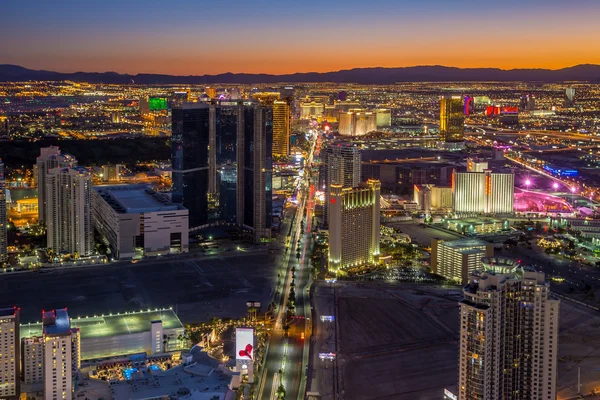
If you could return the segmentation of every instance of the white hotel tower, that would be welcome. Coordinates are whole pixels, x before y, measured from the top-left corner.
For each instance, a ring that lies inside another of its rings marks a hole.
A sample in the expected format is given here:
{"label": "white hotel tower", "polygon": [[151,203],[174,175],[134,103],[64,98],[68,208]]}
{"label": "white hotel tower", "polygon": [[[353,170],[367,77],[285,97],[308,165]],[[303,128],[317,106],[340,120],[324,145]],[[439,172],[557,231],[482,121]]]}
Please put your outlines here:
{"label": "white hotel tower", "polygon": [[514,201],[514,174],[510,173],[495,173],[490,170],[485,170],[482,172],[458,172],[454,171],[452,178],[453,208],[455,214],[463,216],[478,214],[508,215],[513,213]]}
{"label": "white hotel tower", "polygon": [[379,254],[380,230],[380,182],[376,180],[368,180],[365,185],[355,188],[345,188],[340,184],[334,184],[330,186],[329,257],[329,265],[333,270],[377,262]]}
{"label": "white hotel tower", "polygon": [[49,170],[46,179],[47,244],[56,254],[63,253],[73,254],[77,252],[80,256],[90,256],[93,252],[93,235],[91,199],[92,179],[89,171],[81,167],[73,168],[56,168]]}
{"label": "white hotel tower", "polygon": [[473,272],[463,292],[464,298],[460,303],[460,334],[458,400],[493,400],[502,399],[525,400],[533,399],[554,400],[556,396],[559,300],[551,299],[549,284],[545,283],[545,275],[528,267],[522,268],[513,260],[504,258],[482,258],[483,270]]}

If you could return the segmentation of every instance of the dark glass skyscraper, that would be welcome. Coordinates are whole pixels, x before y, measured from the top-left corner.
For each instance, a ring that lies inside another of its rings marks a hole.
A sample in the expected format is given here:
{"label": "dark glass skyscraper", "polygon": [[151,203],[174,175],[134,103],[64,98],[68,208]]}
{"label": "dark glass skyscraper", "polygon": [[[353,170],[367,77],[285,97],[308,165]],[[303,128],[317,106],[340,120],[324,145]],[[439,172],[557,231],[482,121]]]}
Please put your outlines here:
{"label": "dark glass skyscraper", "polygon": [[[190,229],[201,227],[209,223],[224,222],[243,228],[248,228],[254,231],[255,240],[270,236],[272,205],[272,154],[273,120],[271,107],[240,101],[214,101],[209,104],[188,105],[173,111],[173,201],[179,201],[190,210]],[[186,153],[195,159],[186,164]],[[185,123],[190,119],[196,123]]]}
{"label": "dark glass skyscraper", "polygon": [[179,108],[174,108],[172,112],[172,165],[173,193],[172,198],[174,202],[180,203],[189,210],[189,227],[194,228],[202,226],[208,222],[208,209],[209,159],[208,155],[209,133],[209,106],[205,104],[186,104]]}

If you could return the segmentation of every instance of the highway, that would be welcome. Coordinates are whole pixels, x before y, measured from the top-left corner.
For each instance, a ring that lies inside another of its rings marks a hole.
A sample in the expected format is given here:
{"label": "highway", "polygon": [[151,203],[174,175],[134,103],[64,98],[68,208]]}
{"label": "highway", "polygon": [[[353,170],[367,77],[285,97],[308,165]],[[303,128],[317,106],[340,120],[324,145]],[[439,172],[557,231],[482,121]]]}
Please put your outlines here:
{"label": "highway", "polygon": [[[268,400],[277,399],[278,389],[280,382],[286,390],[285,399],[303,399],[306,385],[305,371],[308,360],[308,340],[311,330],[309,293],[310,281],[310,251],[312,247],[311,223],[312,219],[314,190],[311,190],[311,166],[313,162],[316,141],[313,137],[311,141],[311,148],[305,161],[304,178],[300,184],[298,195],[299,203],[291,229],[291,244],[283,268],[284,283],[282,292],[274,299],[277,306],[277,316],[267,346],[264,368],[261,374],[258,389],[258,398]],[[295,285],[295,317],[288,321],[287,316],[289,294],[293,281]],[[300,259],[298,260],[295,249],[300,246]],[[304,220],[304,211],[307,215]],[[296,268],[295,272],[291,269]]]}

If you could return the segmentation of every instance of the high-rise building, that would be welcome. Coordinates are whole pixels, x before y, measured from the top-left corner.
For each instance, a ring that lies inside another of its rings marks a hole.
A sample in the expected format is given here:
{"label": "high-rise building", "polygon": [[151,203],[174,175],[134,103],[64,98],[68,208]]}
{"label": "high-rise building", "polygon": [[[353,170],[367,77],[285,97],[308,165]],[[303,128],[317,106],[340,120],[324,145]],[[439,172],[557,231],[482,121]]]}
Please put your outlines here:
{"label": "high-rise building", "polygon": [[38,384],[44,382],[44,341],[42,336],[34,336],[30,337],[26,337],[22,338],[21,343],[22,362],[21,371],[21,380],[27,384]]}
{"label": "high-rise building", "polygon": [[[240,101],[214,101],[209,104],[192,104],[173,110],[172,164],[173,168],[173,201],[181,203],[189,210],[190,220],[189,229],[201,228],[212,222],[221,221],[228,222],[239,227],[251,228],[255,233],[256,238],[270,236],[272,202],[271,198],[273,131],[273,112],[271,107]],[[228,173],[228,179],[221,181],[223,168],[231,172],[230,167],[235,167],[235,182]],[[219,199],[219,207],[214,206],[215,199]],[[209,205],[209,197],[213,198]]]}
{"label": "high-rise building", "polygon": [[362,136],[377,129],[377,116],[375,112],[359,109],[354,109],[344,112],[340,112],[339,117],[339,133],[344,136]]}
{"label": "high-rise building", "polygon": [[361,181],[361,156],[360,149],[351,145],[350,143],[333,143],[321,152],[321,156],[323,163],[322,175],[324,186],[325,195],[324,220],[326,225],[328,222],[328,211],[330,204],[330,188],[332,184],[338,184],[345,188],[350,188],[357,187]]}
{"label": "high-rise building", "polygon": [[66,308],[58,310],[46,311],[42,314],[44,350],[44,396],[45,400],[72,400],[78,370],[80,367],[80,340],[78,328],[71,328],[70,319]]}
{"label": "high-rise building", "polygon": [[20,393],[20,360],[21,356],[20,349],[20,331],[19,318],[20,310],[17,308],[8,308],[6,309],[0,309],[0,398],[5,399],[19,399]]}
{"label": "high-rise building", "polygon": [[537,399],[556,400],[557,359],[558,348],[559,300],[552,298],[549,284],[545,282],[545,275],[529,267],[520,267],[512,260],[501,258],[482,259],[482,271],[474,271],[463,291],[464,298],[460,303],[460,333],[458,399],[463,400],[478,399],[485,400],[508,399]]}
{"label": "high-rise building", "polygon": [[77,254],[82,257],[92,255],[94,251],[91,198],[92,184],[91,174],[85,168],[79,167],[72,168],[55,168],[48,171],[46,186],[47,202],[46,206],[47,222],[47,245],[56,254]]}
{"label": "high-rise building", "polygon": [[464,111],[463,98],[460,96],[442,96],[440,104],[440,140],[443,142],[460,142],[464,141]]}
{"label": "high-rise building", "polygon": [[476,239],[471,238],[449,241],[445,241],[438,239],[432,239],[431,248],[431,266],[432,272],[461,284],[466,284],[469,276],[472,272],[481,268],[481,261],[483,257],[492,257],[494,252],[493,244]]}
{"label": "high-rise building", "polygon": [[51,146],[46,148],[41,148],[40,154],[37,158],[36,164],[37,170],[38,200],[39,223],[42,225],[47,225],[47,196],[46,192],[47,184],[46,177],[50,169],[69,167],[75,167],[77,164],[77,160],[72,156],[68,154],[62,154],[57,146]]}
{"label": "high-rise building", "polygon": [[563,107],[568,108],[573,107],[575,104],[575,88],[571,87],[570,87],[566,89],[565,90],[564,103]]}
{"label": "high-rise building", "polygon": [[7,241],[8,243],[7,234],[7,195],[5,173],[4,164],[0,158],[0,266],[6,262],[8,258],[7,251]]}
{"label": "high-rise building", "polygon": [[256,92],[252,93],[252,100],[253,100],[263,105],[273,105],[275,101],[279,100],[281,96],[280,92],[278,91],[264,91],[260,92]]}
{"label": "high-rise building", "polygon": [[482,161],[475,159],[471,158],[467,158],[467,172],[483,172],[488,169],[488,162],[486,161]]}
{"label": "high-rise building", "polygon": [[380,182],[376,180],[368,180],[366,184],[359,187],[344,187],[340,184],[332,184],[329,188],[330,193],[329,224],[329,266],[333,271],[359,265],[377,263],[379,254],[380,230]]}
{"label": "high-rise building", "polygon": [[273,104],[273,156],[283,157],[287,157],[289,154],[290,130],[290,119],[291,117],[290,106],[287,101],[281,100],[276,100]]}
{"label": "high-rise building", "polygon": [[316,118],[320,116],[324,113],[326,103],[322,102],[312,101],[309,102],[305,101],[300,103],[300,115],[301,119],[307,119]]}
{"label": "high-rise building", "polygon": [[526,94],[521,97],[519,109],[525,111],[534,111],[536,108],[535,95],[531,94]]}
{"label": "high-rise building", "polygon": [[388,128],[391,126],[391,110],[389,109],[377,109],[375,110],[376,114],[376,125],[377,127]]}
{"label": "high-rise building", "polygon": [[479,214],[509,215],[513,213],[514,199],[514,173],[495,173],[490,170],[485,170],[482,172],[454,172],[452,178],[453,204],[454,213],[463,216]]}

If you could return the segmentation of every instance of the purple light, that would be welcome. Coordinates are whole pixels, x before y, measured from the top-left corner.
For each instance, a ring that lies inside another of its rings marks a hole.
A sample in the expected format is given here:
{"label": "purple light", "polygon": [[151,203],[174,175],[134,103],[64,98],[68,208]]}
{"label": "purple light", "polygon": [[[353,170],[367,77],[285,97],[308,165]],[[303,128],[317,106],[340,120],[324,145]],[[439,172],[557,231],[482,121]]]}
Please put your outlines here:
{"label": "purple light", "polygon": [[574,193],[575,193],[577,189],[575,189],[577,188],[573,186],[572,188],[571,186],[571,192]]}
{"label": "purple light", "polygon": [[555,190],[558,189],[559,186],[558,183],[554,182],[556,183],[553,183],[553,187]]}
{"label": "purple light", "polygon": [[531,181],[532,180],[528,179],[525,181],[525,184],[528,188],[531,184]]}

